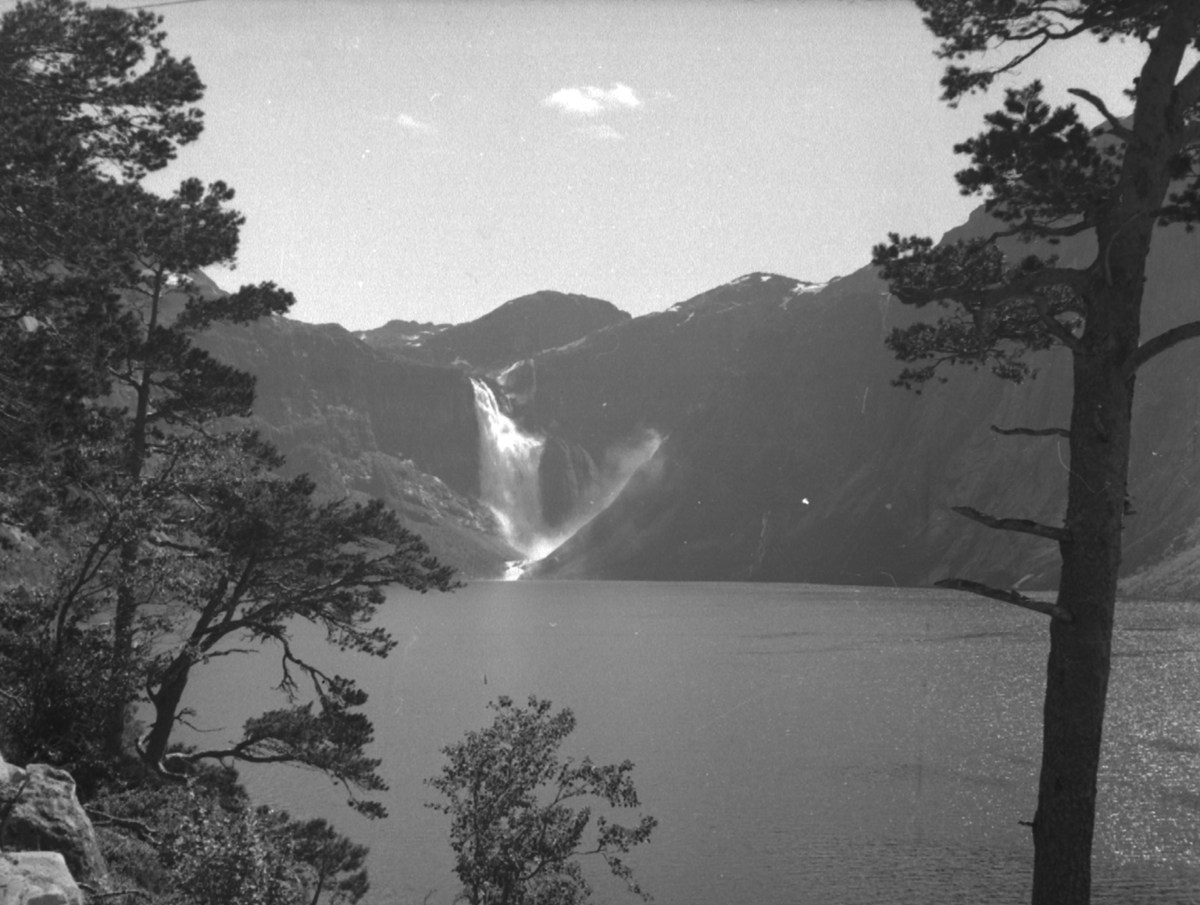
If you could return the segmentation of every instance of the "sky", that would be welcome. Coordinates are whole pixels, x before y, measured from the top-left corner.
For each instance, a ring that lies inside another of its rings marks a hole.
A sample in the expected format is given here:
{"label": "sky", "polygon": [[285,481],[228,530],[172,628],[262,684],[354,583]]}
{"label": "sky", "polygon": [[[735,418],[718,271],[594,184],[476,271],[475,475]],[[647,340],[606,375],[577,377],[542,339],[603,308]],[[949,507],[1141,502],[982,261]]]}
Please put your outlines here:
{"label": "sky", "polygon": [[[189,176],[231,183],[246,219],[235,271],[209,271],[224,288],[271,279],[297,294],[296,319],[365,330],[395,319],[457,324],[480,316],[514,297],[545,289],[596,296],[636,315],[664,309],[752,270],[820,282],[861,268],[888,231],[942,235],[980,202],[959,196],[952,174],[966,163],[951,145],[980,131],[983,113],[1000,105],[998,92],[951,109],[938,100],[942,63],[914,5],[900,0],[558,0],[192,0],[156,5],[175,55],[192,57],[205,84],[205,133],[150,185],[165,193]],[[1021,69],[1012,87],[1041,77],[1055,102],[1066,102],[1068,87],[1088,87],[1119,113],[1128,108],[1120,94],[1141,58],[1138,46],[1072,44]]]}

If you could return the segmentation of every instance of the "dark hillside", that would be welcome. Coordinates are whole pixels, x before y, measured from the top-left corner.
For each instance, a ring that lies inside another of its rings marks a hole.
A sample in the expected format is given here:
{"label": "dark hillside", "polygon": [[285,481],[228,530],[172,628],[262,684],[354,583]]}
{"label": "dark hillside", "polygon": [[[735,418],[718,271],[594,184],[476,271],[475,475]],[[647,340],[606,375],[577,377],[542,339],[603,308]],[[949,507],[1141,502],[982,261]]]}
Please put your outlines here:
{"label": "dark hillside", "polygon": [[376,496],[391,504],[430,545],[436,555],[472,576],[498,575],[514,553],[496,537],[493,515],[478,502],[478,434],[472,390],[467,376],[458,370],[400,360],[371,348],[338,325],[308,325],[284,318],[271,318],[243,328],[222,328],[204,336],[204,345],[218,358],[257,376],[255,418],[263,432],[288,457],[287,472],[309,472],[323,494]]}
{"label": "dark hillside", "polygon": [[[1000,515],[1025,517],[1051,523],[1061,520],[1067,450],[1056,438],[1000,437],[990,427],[1063,425],[1068,411],[1070,374],[1065,356],[1043,355],[1038,379],[1017,387],[984,373],[949,371],[949,382],[916,395],[889,386],[899,367],[881,343],[886,331],[910,313],[889,302],[885,289],[866,268],[812,296],[777,295],[723,358],[711,356],[723,373],[706,391],[688,380],[697,394],[666,428],[670,435],[649,467],[610,508],[538,567],[539,576],[635,579],[802,581],[877,584],[926,584],[951,574],[1002,584],[1051,587],[1056,580],[1057,551],[1040,539],[993,532],[953,514],[949,507],[967,505]],[[1200,401],[1200,347],[1183,347],[1146,370],[1139,381],[1133,471],[1134,514],[1127,522],[1125,569],[1131,573],[1156,563],[1167,549],[1189,550],[1187,535],[1200,517],[1200,463],[1195,455]],[[1150,331],[1184,320],[1200,299],[1200,244],[1181,230],[1165,235],[1157,250],[1147,304]],[[620,364],[607,374],[598,356],[587,362],[591,379],[567,385],[594,387],[593,394],[632,382]],[[679,361],[665,341],[644,368],[670,375],[696,368],[695,358]],[[611,418],[577,402],[561,406],[592,429]],[[570,392],[551,383],[544,367],[539,371],[538,396],[543,405]],[[644,317],[625,328],[632,334]],[[1084,250],[1063,247],[1064,256]]]}

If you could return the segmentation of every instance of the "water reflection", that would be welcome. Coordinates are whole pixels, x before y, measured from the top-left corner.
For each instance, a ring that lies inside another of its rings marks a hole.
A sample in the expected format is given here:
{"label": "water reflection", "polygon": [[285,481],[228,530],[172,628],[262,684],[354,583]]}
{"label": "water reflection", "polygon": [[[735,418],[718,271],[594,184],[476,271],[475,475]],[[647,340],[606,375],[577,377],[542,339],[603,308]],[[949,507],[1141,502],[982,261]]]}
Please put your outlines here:
{"label": "water reflection", "polygon": [[[645,808],[662,822],[650,846],[633,859],[639,876],[661,905],[935,903],[1007,903],[1027,900],[1031,853],[1027,827],[1034,808],[1046,639],[1044,620],[1034,614],[941,592],[796,586],[563,583],[478,583],[450,597],[398,595],[384,618],[401,645],[387,662],[339,661],[337,669],[360,679],[368,690],[388,779],[391,820],[377,825],[354,818],[331,789],[311,775],[267,770],[250,777],[256,791],[293,810],[333,817],[345,831],[372,846],[373,902],[450,902],[455,892],[445,828],[439,815],[421,807],[430,794],[421,781],[440,767],[438,748],[486,722],[485,702],[501,694],[545,696],[576,711],[575,751],[605,762],[631,757]],[[1200,606],[1134,603],[1120,608],[1096,844],[1096,902],[1192,904],[1200,900],[1200,712]],[[267,686],[268,681],[232,671],[201,691],[209,706],[227,706],[228,726],[240,724],[236,688]],[[627,901],[617,891],[601,885],[601,901]]]}

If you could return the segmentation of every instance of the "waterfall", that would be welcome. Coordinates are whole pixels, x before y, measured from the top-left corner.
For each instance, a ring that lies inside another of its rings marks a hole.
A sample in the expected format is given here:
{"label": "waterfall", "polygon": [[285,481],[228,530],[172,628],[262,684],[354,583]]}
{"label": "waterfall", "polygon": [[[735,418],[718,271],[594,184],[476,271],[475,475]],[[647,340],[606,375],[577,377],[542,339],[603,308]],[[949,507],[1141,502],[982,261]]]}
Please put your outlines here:
{"label": "waterfall", "polygon": [[647,431],[606,451],[600,472],[591,476],[567,519],[553,529],[548,526],[543,515],[539,472],[546,438],[525,433],[501,408],[490,386],[481,380],[472,377],[480,439],[480,499],[496,516],[505,540],[524,557],[522,561],[511,563],[506,578],[519,578],[525,565],[545,557],[597,514],[605,509],[625,487],[634,473],[650,463],[662,439],[655,431]]}
{"label": "waterfall", "polygon": [[544,438],[526,434],[502,411],[492,390],[484,381],[472,378],[480,437],[480,472],[481,500],[495,513],[507,542],[530,560],[541,558],[550,552],[554,545],[547,537],[542,512],[539,484],[539,467],[544,446]]}

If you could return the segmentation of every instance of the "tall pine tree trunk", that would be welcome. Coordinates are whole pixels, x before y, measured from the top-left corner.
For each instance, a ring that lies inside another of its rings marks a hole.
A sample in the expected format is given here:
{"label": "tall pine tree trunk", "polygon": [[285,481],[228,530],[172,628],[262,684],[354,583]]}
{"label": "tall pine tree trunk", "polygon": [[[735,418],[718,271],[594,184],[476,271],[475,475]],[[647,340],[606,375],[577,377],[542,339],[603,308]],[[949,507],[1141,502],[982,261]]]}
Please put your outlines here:
{"label": "tall pine tree trunk", "polygon": [[1131,424],[1132,379],[1124,380],[1104,355],[1077,354],[1075,358],[1075,388],[1071,430],[1071,456],[1066,524],[1071,539],[1062,545],[1063,565],[1058,602],[1074,616],[1071,623],[1052,620],[1044,711],[1042,760],[1037,810],[1034,821],[1035,864],[1032,902],[1036,905],[1085,905],[1090,901],[1092,844],[1095,819],[1097,781],[1110,668],[1114,609],[1121,552],[1121,523],[1124,509]]}
{"label": "tall pine tree trunk", "polygon": [[1089,294],[1086,330],[1073,354],[1073,389],[1067,507],[1058,603],[1072,615],[1072,622],[1052,620],[1043,723],[1043,746],[1037,810],[1033,828],[1035,858],[1032,902],[1036,905],[1089,905],[1091,886],[1091,867],[1097,786],[1111,658],[1113,625],[1126,505],[1135,377],[1127,368],[1139,342],[1145,259],[1153,222],[1138,225],[1143,245],[1133,240],[1123,254],[1112,256],[1107,272],[1097,278]]}
{"label": "tall pine tree trunk", "polygon": [[161,683],[150,695],[156,713],[141,749],[141,757],[153,766],[161,763],[167,751],[194,661],[188,656],[181,654],[169,666]]}

